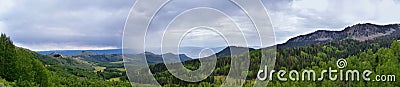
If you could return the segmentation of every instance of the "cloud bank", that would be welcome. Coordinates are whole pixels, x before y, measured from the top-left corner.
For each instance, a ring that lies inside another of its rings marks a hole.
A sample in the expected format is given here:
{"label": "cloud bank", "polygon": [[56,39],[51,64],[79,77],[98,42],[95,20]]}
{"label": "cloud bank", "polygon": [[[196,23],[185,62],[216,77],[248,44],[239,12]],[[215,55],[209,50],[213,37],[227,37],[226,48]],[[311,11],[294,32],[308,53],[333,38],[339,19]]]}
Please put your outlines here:
{"label": "cloud bank", "polygon": [[[9,35],[16,44],[23,47],[34,50],[55,50],[78,49],[108,49],[121,48],[122,33],[125,21],[131,7],[135,1],[133,0],[118,0],[114,1],[104,0],[98,0],[94,1],[90,0],[68,1],[64,0],[34,0],[0,0],[0,31]],[[296,36],[309,33],[318,30],[340,30],[346,27],[359,23],[364,23],[368,22],[378,24],[383,24],[400,23],[400,2],[395,0],[261,0],[267,9],[275,30],[277,43],[284,43],[289,39]],[[189,8],[202,1],[193,0],[192,3],[174,3],[161,12],[167,13],[159,16],[153,21],[168,22],[175,17],[174,14],[178,14],[184,8]],[[217,2],[202,2],[205,3],[214,3],[214,5],[204,4],[204,7],[208,5],[217,8],[225,8],[233,18],[238,19],[237,23],[246,26],[250,24],[249,21],[242,17],[240,10],[233,8],[226,8],[222,0]],[[198,31],[189,37],[193,40],[205,38],[208,40],[218,36],[210,32]],[[167,25],[153,25],[149,32],[155,37],[159,37],[156,35],[162,35],[162,28]],[[217,44],[210,44],[215,47],[221,45],[219,39],[214,42],[210,41],[207,43],[219,43]],[[143,15],[150,15],[142,12],[134,12],[136,17]],[[187,43],[188,44],[208,44],[199,42]],[[248,38],[254,37],[250,31]],[[220,22],[224,20],[216,20],[213,22]],[[246,30],[252,30],[251,27]]]}

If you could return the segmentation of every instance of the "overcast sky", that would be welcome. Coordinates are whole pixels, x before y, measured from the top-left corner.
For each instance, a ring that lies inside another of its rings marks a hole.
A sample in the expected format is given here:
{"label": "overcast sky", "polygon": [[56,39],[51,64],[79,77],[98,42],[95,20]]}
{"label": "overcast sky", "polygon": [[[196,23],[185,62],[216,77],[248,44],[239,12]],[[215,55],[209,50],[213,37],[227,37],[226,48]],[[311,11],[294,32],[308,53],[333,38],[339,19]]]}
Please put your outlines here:
{"label": "overcast sky", "polygon": [[[43,0],[0,0],[0,32],[5,33],[10,36],[16,45],[36,51],[45,50],[88,50],[121,48],[122,35],[125,21],[131,7],[135,1],[131,0]],[[275,30],[277,43],[282,43],[293,37],[304,34],[310,33],[317,30],[341,30],[345,27],[360,23],[364,23],[368,22],[378,24],[383,24],[400,23],[400,2],[395,0],[294,0],[262,0],[267,9]],[[191,4],[181,3],[177,3],[164,12],[169,12],[192,6]],[[161,15],[157,21],[164,21],[174,18],[167,15]],[[235,9],[226,9],[234,14],[235,16]],[[247,24],[246,19],[239,23]],[[160,31],[151,31],[157,35]],[[152,27],[163,27],[161,25]],[[198,33],[205,31],[198,31]]]}

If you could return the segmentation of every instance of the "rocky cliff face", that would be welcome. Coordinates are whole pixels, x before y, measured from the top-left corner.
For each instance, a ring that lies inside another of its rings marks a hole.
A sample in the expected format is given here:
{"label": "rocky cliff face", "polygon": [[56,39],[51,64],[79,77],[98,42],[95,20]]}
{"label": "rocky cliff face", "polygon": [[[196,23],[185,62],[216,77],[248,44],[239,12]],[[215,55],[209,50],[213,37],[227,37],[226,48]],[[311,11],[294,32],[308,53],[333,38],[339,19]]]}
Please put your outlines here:
{"label": "rocky cliff face", "polygon": [[373,39],[377,37],[379,37],[391,35],[399,35],[400,33],[400,24],[379,25],[377,25],[369,23],[365,23],[367,24],[358,24],[348,27],[341,31],[337,31],[319,30],[315,32],[308,34],[299,36],[291,39],[286,42],[287,43],[281,44],[285,47],[292,47],[305,46],[313,44],[324,43],[331,41],[339,40],[352,39],[358,41],[364,41]]}

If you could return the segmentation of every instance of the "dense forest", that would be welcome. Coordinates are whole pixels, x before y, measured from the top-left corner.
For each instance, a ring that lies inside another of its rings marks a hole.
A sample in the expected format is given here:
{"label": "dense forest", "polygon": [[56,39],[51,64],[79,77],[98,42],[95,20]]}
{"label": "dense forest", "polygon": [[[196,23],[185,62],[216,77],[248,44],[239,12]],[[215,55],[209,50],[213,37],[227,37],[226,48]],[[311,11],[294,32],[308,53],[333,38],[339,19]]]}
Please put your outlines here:
{"label": "dense forest", "polygon": [[[343,69],[344,71],[349,70],[357,70],[361,71],[366,70],[370,70],[374,73],[369,77],[375,80],[375,75],[394,75],[398,78],[400,69],[400,42],[391,40],[380,43],[377,41],[383,41],[387,39],[377,38],[377,39],[365,42],[361,42],[352,40],[347,40],[322,44],[292,48],[283,48],[285,47],[278,48],[276,65],[275,66],[275,70],[285,70],[289,73],[289,70],[296,70],[300,71],[307,70],[316,70],[316,72],[320,72],[329,68],[337,69],[336,64],[337,60],[341,58],[346,59],[348,63],[347,68]],[[204,86],[221,86],[229,72],[231,60],[229,55],[227,56],[218,58],[217,66],[212,75],[200,82],[186,82],[179,79],[170,74],[163,63],[159,64],[151,65],[150,68],[156,79],[161,85],[168,87],[173,86],[187,86],[191,87]],[[307,87],[324,86],[322,87],[341,86],[375,87],[379,86],[392,87],[400,86],[400,82],[398,80],[385,82],[362,81],[333,81],[326,79],[319,81],[277,81],[276,77],[273,78],[275,79],[269,82],[268,86],[279,86],[289,87],[294,86]],[[251,59],[250,68],[244,86],[248,87],[253,86],[260,66],[261,54],[261,50],[254,50],[249,52]],[[200,63],[198,60],[191,60],[183,63],[185,67],[194,70],[199,69]],[[320,73],[316,73],[316,76],[320,76]],[[273,76],[277,75],[275,72]],[[243,56],[242,54],[237,56]],[[370,49],[363,49],[368,48]]]}

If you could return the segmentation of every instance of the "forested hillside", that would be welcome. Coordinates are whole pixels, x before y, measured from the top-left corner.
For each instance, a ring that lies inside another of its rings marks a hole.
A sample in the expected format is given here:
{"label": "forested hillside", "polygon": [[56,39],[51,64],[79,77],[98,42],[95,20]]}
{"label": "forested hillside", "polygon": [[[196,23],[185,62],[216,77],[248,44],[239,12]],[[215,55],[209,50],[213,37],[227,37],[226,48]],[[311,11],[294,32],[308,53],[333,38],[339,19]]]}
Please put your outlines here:
{"label": "forested hillside", "polygon": [[[360,50],[353,52],[348,52],[354,49],[361,49],[357,47],[364,45],[361,43],[351,43],[351,41],[347,44],[338,44],[337,48],[333,43],[329,44],[322,44],[293,48],[284,48],[286,49],[279,48],[277,55],[277,59],[275,67],[275,70],[285,70],[289,73],[289,70],[296,70],[300,71],[307,70],[316,70],[316,72],[320,72],[329,68],[337,69],[336,64],[337,60],[341,58],[346,59],[348,63],[347,68],[343,69],[344,71],[349,70],[370,70],[374,73],[369,77],[375,80],[375,75],[395,75],[396,77],[400,76],[400,55],[400,42],[396,41],[388,41],[390,42],[389,46],[376,44],[369,48],[371,49]],[[159,83],[164,86],[188,86],[192,87],[197,86],[220,86],[224,81],[229,72],[231,60],[230,56],[217,58],[217,65],[211,76],[200,82],[195,82],[195,83],[183,81],[173,76],[166,68],[164,64],[159,64],[151,65],[150,68]],[[274,86],[281,87],[279,86],[290,87],[294,86],[307,87],[316,87],[314,86],[331,87],[341,86],[350,87],[354,86],[361,87],[379,87],[377,86],[391,87],[400,86],[400,81],[397,80],[389,82],[359,81],[332,81],[327,79],[320,81],[279,81],[275,72],[274,74],[274,80],[269,82],[268,86]],[[250,51],[251,62],[246,82],[244,85],[247,87],[253,86],[260,66],[261,52],[260,50]],[[199,69],[200,63],[198,60],[191,60],[183,63],[185,67],[194,70]],[[320,76],[320,73],[316,73],[316,76]],[[236,55],[240,57],[245,55]],[[364,44],[368,47],[370,45]],[[284,77],[288,78],[287,75]],[[330,78],[326,76],[325,78]]]}
{"label": "forested hillside", "polygon": [[0,38],[0,86],[6,86],[29,87],[57,87],[61,86],[68,87],[86,87],[90,86],[105,87],[123,87],[130,86],[129,82],[125,81],[108,81],[108,79],[104,77],[110,74],[110,72],[94,72],[92,65],[84,61],[80,61],[75,59],[69,58],[54,58],[50,56],[45,55],[41,55],[35,52],[25,49],[14,46],[12,41],[3,33]]}
{"label": "forested hillside", "polygon": [[8,36],[7,38],[5,34],[2,34],[0,38],[0,77],[6,80],[7,81],[13,82],[15,83],[11,83],[5,82],[8,84],[14,84],[17,86],[50,86],[51,84],[50,80],[49,80],[51,75],[50,74],[48,70],[47,70],[41,62],[34,58],[34,57],[29,50],[21,48],[15,47],[9,37]]}

